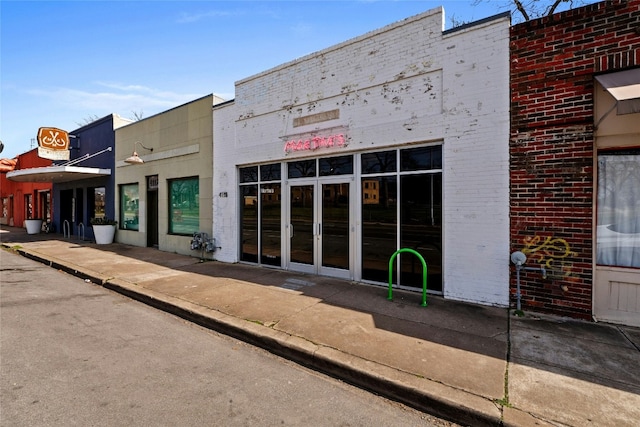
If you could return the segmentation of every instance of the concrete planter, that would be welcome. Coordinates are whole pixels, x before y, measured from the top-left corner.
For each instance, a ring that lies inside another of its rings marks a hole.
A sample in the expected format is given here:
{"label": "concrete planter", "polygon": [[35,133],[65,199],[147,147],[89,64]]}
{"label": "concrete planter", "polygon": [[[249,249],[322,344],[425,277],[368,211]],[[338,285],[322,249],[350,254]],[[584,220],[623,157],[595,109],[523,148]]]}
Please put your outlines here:
{"label": "concrete planter", "polygon": [[37,234],[41,232],[41,229],[43,220],[41,219],[28,219],[24,221],[27,233],[30,234]]}
{"label": "concrete planter", "polygon": [[114,238],[116,229],[116,225],[93,225],[94,239],[95,237],[96,244],[109,244],[113,243]]}

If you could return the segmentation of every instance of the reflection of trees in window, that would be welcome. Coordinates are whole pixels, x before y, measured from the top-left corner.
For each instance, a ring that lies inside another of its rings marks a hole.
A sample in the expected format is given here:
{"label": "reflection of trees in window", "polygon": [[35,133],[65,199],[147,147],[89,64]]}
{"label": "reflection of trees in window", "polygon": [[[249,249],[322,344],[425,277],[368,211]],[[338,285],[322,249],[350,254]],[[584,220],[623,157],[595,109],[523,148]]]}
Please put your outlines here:
{"label": "reflection of trees in window", "polygon": [[279,163],[275,164],[265,165],[260,165],[260,175],[261,181],[273,181],[281,179],[281,167]]}
{"label": "reflection of trees in window", "polygon": [[316,160],[302,160],[304,161],[288,162],[288,178],[312,177],[316,176]]}
{"label": "reflection of trees in window", "polygon": [[120,186],[120,216],[119,221],[120,227],[125,229],[138,230],[139,216],[139,184],[126,184]]}
{"label": "reflection of trees in window", "polygon": [[319,163],[320,176],[342,175],[347,174],[353,174],[353,156],[347,156],[334,157],[326,158],[320,158]]}
{"label": "reflection of trees in window", "polygon": [[280,248],[281,244],[281,235],[280,231],[281,221],[280,215],[281,209],[281,184],[277,181],[281,180],[281,163],[276,163],[240,169],[241,182],[239,188],[241,197],[240,208],[240,227],[241,249],[240,260],[245,261],[280,266],[281,262]]}
{"label": "reflection of trees in window", "polygon": [[608,155],[599,157],[598,194],[598,206],[604,208],[599,213],[598,224],[609,223],[614,220],[616,216],[627,216],[640,215],[640,166],[640,155]]}
{"label": "reflection of trees in window", "polygon": [[362,164],[362,173],[365,174],[378,173],[395,172],[397,163],[396,156],[396,149],[391,151],[387,151],[363,154],[361,158]]}
{"label": "reflection of trees in window", "polygon": [[240,174],[240,183],[257,182],[258,180],[258,168],[257,166],[254,166],[250,167],[240,168],[239,172]]}
{"label": "reflection of trees in window", "polygon": [[198,194],[199,190],[198,179],[189,179],[187,180],[179,180],[171,181],[171,198],[173,206],[191,209],[192,208],[199,207],[199,199]]}
{"label": "reflection of trees in window", "polygon": [[170,221],[170,233],[177,234],[186,234],[190,235],[199,230],[199,177],[189,177],[191,178],[178,179],[169,181],[169,198],[171,202]]}
{"label": "reflection of trees in window", "polygon": [[401,150],[401,171],[412,171],[438,169],[442,169],[442,151],[440,146],[432,146],[430,147],[423,147]]}

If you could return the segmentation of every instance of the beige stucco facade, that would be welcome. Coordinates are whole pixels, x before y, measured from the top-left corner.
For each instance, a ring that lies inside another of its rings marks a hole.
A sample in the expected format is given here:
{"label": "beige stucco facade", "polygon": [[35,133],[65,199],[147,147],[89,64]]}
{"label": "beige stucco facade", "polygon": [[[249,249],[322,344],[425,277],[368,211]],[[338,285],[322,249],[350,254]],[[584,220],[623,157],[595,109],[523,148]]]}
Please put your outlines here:
{"label": "beige stucco facade", "polygon": [[[197,215],[193,216],[197,230],[211,235],[212,226],[213,140],[212,105],[224,101],[213,95],[209,95],[116,130],[115,164],[116,188],[115,213],[119,223],[115,241],[136,246],[152,246],[164,251],[201,257],[201,251],[191,251],[190,244],[193,235],[185,231],[178,233],[172,232],[172,222],[182,220],[176,213],[177,208],[169,202],[171,181],[184,179],[197,180],[199,186]],[[134,203],[136,215],[135,222],[123,215],[123,188],[137,188],[139,200]],[[145,163],[131,164],[124,161],[136,152]]]}

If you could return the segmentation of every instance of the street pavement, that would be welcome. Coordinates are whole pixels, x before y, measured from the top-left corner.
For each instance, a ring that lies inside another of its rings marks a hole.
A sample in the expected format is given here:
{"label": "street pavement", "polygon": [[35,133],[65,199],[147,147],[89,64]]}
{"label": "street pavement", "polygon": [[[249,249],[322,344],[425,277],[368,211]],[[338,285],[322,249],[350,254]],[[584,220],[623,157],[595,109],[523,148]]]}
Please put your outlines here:
{"label": "street pavement", "polygon": [[54,234],[27,234],[23,228],[1,226],[0,237],[3,248],[41,262],[206,327],[243,340],[294,361],[392,399],[462,425],[547,426],[640,426],[640,328],[581,321],[529,313],[520,318],[505,308],[476,305],[429,296],[427,307],[421,307],[421,294],[394,290],[392,302],[387,299],[388,288],[268,268],[200,260],[194,251],[194,257],[121,244],[102,245]]}

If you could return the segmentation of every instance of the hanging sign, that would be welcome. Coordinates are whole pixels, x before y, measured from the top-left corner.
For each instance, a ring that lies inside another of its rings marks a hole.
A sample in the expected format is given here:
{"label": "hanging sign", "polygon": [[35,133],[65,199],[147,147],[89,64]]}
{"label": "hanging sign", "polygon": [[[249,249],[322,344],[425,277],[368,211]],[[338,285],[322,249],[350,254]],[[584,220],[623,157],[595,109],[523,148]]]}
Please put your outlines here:
{"label": "hanging sign", "polygon": [[42,158],[53,160],[69,160],[69,136],[67,132],[58,128],[48,127],[41,127],[38,131],[37,139],[38,143],[38,156]]}

